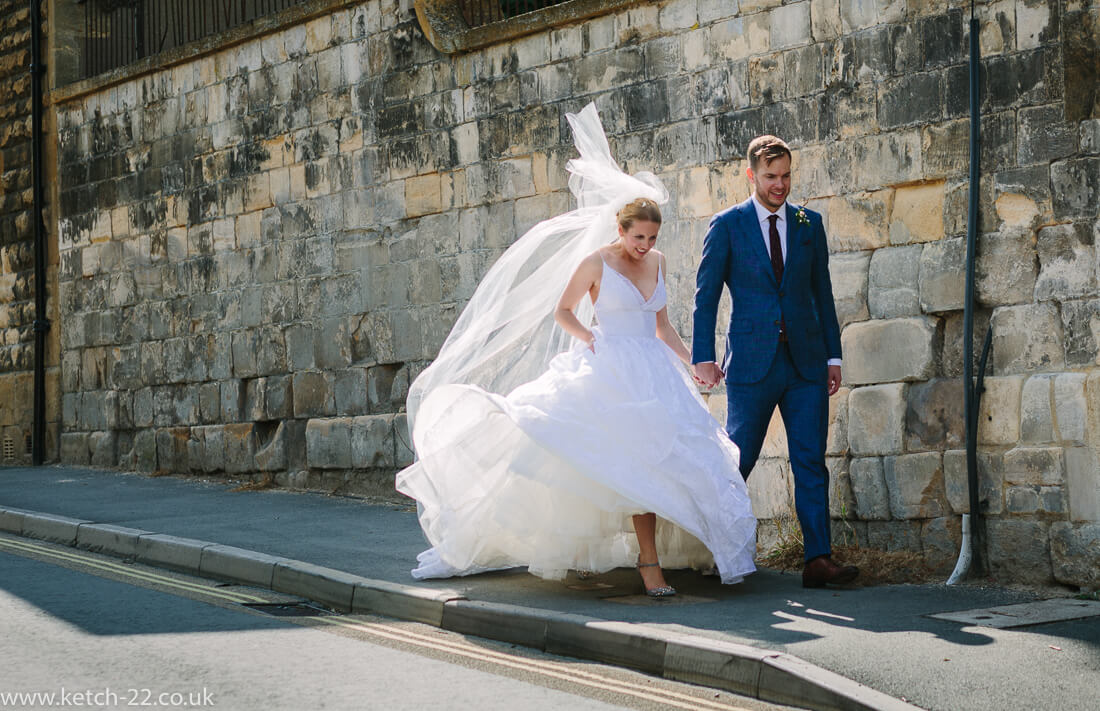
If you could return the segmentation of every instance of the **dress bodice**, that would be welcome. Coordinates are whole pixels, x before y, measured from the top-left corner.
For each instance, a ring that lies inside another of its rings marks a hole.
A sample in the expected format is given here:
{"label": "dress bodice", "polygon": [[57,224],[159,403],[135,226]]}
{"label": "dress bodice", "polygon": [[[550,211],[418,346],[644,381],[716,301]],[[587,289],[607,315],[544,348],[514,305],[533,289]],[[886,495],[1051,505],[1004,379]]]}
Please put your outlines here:
{"label": "dress bodice", "polygon": [[653,293],[647,300],[632,281],[604,261],[599,294],[594,306],[600,332],[605,336],[634,337],[656,337],[656,314],[668,303],[663,274],[659,264],[657,284]]}

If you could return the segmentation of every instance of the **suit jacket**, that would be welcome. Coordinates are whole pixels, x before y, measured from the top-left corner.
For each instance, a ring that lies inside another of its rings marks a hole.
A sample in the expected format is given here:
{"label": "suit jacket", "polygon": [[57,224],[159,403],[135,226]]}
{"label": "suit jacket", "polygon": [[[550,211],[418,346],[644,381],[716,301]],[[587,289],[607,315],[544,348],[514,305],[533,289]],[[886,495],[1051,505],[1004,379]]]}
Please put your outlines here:
{"label": "suit jacket", "polygon": [[798,218],[795,209],[786,204],[787,253],[781,285],[777,283],[751,198],[714,216],[706,233],[697,279],[693,319],[692,362],[714,361],[717,311],[723,284],[729,289],[732,305],[723,366],[728,382],[753,383],[766,376],[778,347],[781,318],[785,321],[792,358],[800,374],[811,381],[826,381],[828,359],[841,357],[840,333],[828,268],[828,246],[820,214],[803,208],[808,225]]}

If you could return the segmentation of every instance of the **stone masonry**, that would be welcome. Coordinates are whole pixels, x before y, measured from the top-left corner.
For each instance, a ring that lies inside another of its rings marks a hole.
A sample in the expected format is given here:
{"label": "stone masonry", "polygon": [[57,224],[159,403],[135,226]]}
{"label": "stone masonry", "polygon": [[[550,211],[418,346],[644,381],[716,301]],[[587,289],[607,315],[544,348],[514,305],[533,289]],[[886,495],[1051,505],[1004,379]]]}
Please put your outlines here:
{"label": "stone masonry", "polygon": [[[31,116],[32,96],[30,68],[30,14],[27,2],[0,0],[0,464],[30,463],[33,414],[34,321],[35,312]],[[56,459],[59,421],[59,360],[56,332],[47,336],[47,432],[45,451],[49,457]],[[47,274],[50,284],[56,284],[56,253]],[[48,305],[50,319],[56,322],[57,301],[52,299]],[[47,3],[41,3],[44,18]]]}
{"label": "stone masonry", "polygon": [[[411,460],[402,406],[410,380],[431,360],[481,275],[511,241],[534,223],[571,207],[563,164],[573,155],[564,114],[595,100],[623,167],[658,172],[672,193],[659,245],[669,258],[670,317],[687,337],[696,263],[710,214],[746,197],[744,150],[753,135],[774,131],[795,149],[795,199],[824,214],[830,238],[834,286],[843,327],[845,388],[833,400],[829,449],[836,536],[885,549],[915,551],[940,570],[949,570],[959,546],[960,513],[967,511],[962,414],[962,303],[967,205],[969,4],[956,0],[674,0],[646,3],[463,54],[445,55],[428,44],[408,3],[371,0],[177,65],[75,96],[56,106],[59,129],[62,458],[64,462],[273,479],[283,485],[365,492],[391,491],[393,472]],[[1100,586],[1100,302],[1095,251],[1100,170],[1100,101],[1095,88],[1099,3],[1088,0],[979,2],[984,82],[978,337],[992,327],[993,351],[980,424],[982,493],[993,573],[1006,580]],[[793,511],[784,436],[777,419],[750,485],[763,520]],[[712,411],[722,413],[724,393],[708,394]]]}

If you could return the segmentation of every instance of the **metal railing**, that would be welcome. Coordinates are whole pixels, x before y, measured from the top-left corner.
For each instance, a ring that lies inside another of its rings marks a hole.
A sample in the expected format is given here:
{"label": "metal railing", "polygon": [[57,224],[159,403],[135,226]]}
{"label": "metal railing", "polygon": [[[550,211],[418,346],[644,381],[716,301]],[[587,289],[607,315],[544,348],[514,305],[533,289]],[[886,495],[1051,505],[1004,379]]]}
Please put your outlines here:
{"label": "metal railing", "polygon": [[138,60],[224,31],[299,4],[306,0],[78,0],[84,7],[84,43],[82,55],[82,76],[86,78],[123,66]]}
{"label": "metal railing", "polygon": [[478,27],[569,1],[570,0],[457,0],[463,16],[469,28]]}

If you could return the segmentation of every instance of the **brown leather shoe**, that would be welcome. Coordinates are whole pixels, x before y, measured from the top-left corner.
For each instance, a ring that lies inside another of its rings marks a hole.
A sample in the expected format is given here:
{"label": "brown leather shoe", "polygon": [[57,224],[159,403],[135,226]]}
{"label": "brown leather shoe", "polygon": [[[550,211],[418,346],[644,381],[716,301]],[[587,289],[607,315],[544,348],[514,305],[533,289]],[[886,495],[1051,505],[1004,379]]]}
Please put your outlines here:
{"label": "brown leather shoe", "polygon": [[824,587],[829,584],[843,585],[852,582],[859,574],[858,568],[854,566],[840,566],[833,562],[828,554],[813,559],[807,562],[804,568],[802,579],[804,588],[817,588]]}

